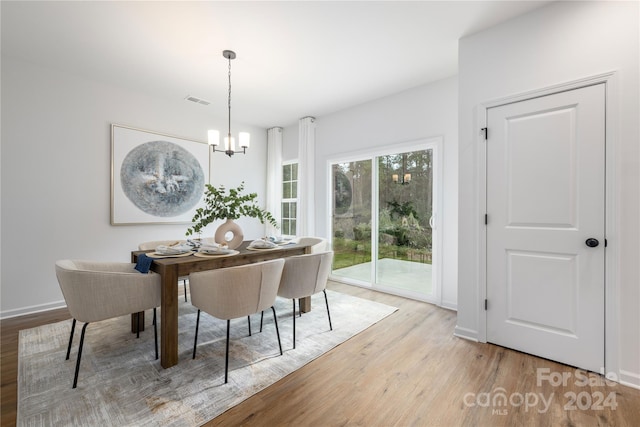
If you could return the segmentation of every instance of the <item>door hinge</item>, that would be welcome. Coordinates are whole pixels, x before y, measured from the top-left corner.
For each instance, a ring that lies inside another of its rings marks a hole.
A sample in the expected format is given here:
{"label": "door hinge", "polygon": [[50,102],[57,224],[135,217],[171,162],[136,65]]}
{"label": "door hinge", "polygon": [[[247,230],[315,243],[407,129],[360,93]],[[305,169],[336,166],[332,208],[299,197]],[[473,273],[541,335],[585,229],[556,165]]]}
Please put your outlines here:
{"label": "door hinge", "polygon": [[487,225],[488,223],[488,216],[486,213],[484,216],[484,224]]}
{"label": "door hinge", "polygon": [[605,242],[604,246],[607,247],[608,246],[608,242],[606,238],[604,241]]}
{"label": "door hinge", "polygon": [[486,127],[484,127],[480,129],[482,130],[480,131],[484,132],[484,137],[485,141],[488,140],[488,128]]}
{"label": "door hinge", "polygon": [[486,312],[488,308],[488,301],[486,298],[484,301],[484,308]]}

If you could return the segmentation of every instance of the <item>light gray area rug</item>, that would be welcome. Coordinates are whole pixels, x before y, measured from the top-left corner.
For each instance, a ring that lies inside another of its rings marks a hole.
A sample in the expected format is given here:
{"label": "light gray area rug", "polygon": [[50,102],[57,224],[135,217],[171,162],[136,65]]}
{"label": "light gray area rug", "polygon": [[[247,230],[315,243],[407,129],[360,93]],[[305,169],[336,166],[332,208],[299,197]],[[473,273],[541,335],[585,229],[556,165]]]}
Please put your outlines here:
{"label": "light gray area rug", "polygon": [[196,309],[189,303],[181,302],[179,316],[179,365],[164,370],[155,358],[153,329],[149,310],[147,314],[146,329],[137,340],[131,332],[129,316],[90,324],[87,328],[77,389],[71,389],[82,322],[78,322],[70,360],[65,360],[71,320],[20,331],[19,340],[18,393],[18,426],[106,425],[131,426],[198,426],[210,420],[320,356],[394,312],[397,308],[327,290],[334,331],[330,331],[322,292],[312,297],[312,311],[296,318],[296,349],[292,349],[292,302],[278,298],[276,307],[284,355],[280,357],[271,310],[265,312],[263,333],[259,332],[260,315],[252,316],[252,336],[248,336],[247,318],[231,321],[231,335],[228,384],[224,384],[224,365],[226,321],[213,318],[205,313],[201,314],[196,360],[192,359]]}

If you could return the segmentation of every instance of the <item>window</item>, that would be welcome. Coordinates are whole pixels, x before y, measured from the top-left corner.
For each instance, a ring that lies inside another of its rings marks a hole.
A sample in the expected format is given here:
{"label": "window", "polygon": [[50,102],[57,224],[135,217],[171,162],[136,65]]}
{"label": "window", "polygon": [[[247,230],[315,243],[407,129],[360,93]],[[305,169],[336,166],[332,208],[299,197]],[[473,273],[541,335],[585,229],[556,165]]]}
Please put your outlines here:
{"label": "window", "polygon": [[283,235],[292,236],[296,234],[297,201],[298,179],[298,163],[289,163],[283,165],[283,176],[282,180],[283,186],[282,192],[283,196],[282,203],[282,216],[281,231]]}

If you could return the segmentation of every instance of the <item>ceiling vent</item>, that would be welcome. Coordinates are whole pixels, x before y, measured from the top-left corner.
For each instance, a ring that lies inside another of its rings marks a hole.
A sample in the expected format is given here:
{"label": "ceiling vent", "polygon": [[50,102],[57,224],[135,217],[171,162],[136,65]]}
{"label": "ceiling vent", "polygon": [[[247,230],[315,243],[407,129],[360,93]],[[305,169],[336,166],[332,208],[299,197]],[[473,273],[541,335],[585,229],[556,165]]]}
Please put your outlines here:
{"label": "ceiling vent", "polygon": [[185,99],[189,101],[204,105],[209,105],[210,103],[210,102],[200,98],[189,95],[185,98]]}

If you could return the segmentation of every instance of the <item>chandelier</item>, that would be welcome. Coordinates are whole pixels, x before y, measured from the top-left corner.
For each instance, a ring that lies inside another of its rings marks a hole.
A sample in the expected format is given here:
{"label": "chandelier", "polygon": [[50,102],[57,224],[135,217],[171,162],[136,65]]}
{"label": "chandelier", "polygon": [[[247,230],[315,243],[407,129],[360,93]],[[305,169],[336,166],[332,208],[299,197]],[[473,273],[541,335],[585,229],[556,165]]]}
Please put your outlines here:
{"label": "chandelier", "polygon": [[217,147],[220,142],[219,130],[208,130],[208,143],[212,146],[213,152],[222,152],[226,154],[230,157],[234,155],[236,152],[246,154],[246,150],[249,146],[250,142],[250,134],[247,132],[239,132],[238,134],[239,146],[242,151],[236,151],[236,143],[234,138],[231,133],[231,60],[236,58],[235,52],[228,50],[223,50],[223,57],[228,60],[228,130],[227,135],[224,139],[224,150],[218,150]]}
{"label": "chandelier", "polygon": [[403,159],[402,166],[402,175],[400,176],[396,173],[397,174],[392,174],[392,181],[397,184],[406,185],[408,185],[411,181],[411,173],[407,172],[406,162],[407,158],[406,157],[406,153],[404,153],[402,159]]}

